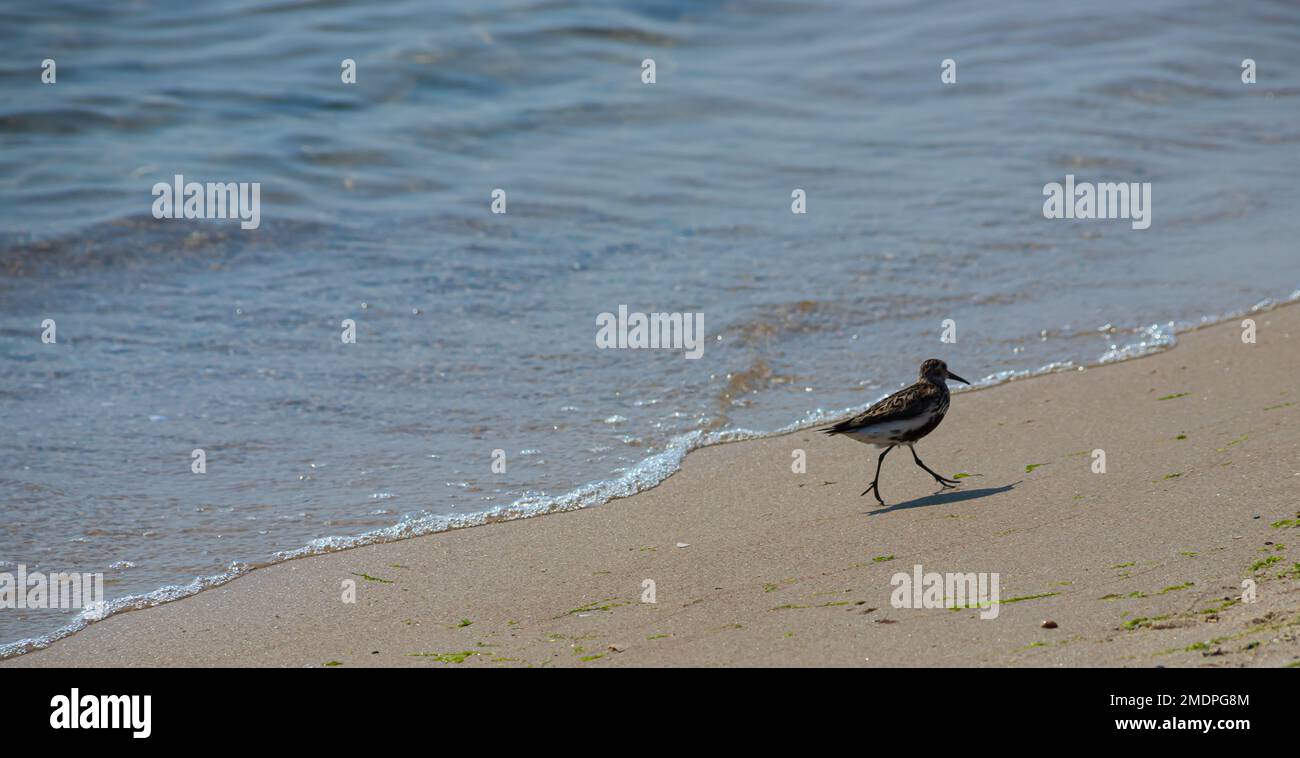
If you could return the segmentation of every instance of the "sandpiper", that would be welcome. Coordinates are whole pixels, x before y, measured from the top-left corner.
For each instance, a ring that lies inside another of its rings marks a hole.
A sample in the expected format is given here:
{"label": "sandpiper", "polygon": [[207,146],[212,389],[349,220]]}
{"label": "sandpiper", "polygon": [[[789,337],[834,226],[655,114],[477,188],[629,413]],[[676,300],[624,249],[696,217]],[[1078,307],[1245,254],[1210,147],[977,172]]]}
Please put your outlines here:
{"label": "sandpiper", "polygon": [[896,446],[904,444],[911,449],[915,462],[945,488],[955,486],[959,482],[943,477],[927,467],[916,454],[914,443],[932,432],[942,420],[949,407],[950,393],[944,381],[951,379],[970,385],[968,381],[950,372],[945,362],[935,359],[928,359],[921,364],[917,382],[885,398],[858,415],[821,430],[828,435],[845,435],[863,443],[886,446],[879,457],[875,477],[862,496],[872,491],[881,505],[885,504],[880,495],[878,483],[881,466],[887,453]]}

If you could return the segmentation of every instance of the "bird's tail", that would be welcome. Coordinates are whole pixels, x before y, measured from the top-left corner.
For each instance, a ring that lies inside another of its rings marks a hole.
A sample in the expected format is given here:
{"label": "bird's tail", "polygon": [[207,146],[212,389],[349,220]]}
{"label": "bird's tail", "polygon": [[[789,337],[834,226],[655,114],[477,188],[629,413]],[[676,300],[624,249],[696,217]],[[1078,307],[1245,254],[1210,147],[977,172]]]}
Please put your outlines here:
{"label": "bird's tail", "polygon": [[850,427],[850,418],[827,427],[823,427],[817,430],[824,434],[831,435],[844,434]]}

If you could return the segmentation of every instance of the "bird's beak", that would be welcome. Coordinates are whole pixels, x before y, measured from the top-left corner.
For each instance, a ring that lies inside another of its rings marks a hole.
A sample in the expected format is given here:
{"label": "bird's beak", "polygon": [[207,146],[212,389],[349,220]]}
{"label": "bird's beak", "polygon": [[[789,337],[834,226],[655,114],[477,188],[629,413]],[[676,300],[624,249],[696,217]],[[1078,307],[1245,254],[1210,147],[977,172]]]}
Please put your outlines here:
{"label": "bird's beak", "polygon": [[955,380],[961,382],[970,386],[970,382],[960,377],[949,371],[947,374],[947,378],[951,380]]}

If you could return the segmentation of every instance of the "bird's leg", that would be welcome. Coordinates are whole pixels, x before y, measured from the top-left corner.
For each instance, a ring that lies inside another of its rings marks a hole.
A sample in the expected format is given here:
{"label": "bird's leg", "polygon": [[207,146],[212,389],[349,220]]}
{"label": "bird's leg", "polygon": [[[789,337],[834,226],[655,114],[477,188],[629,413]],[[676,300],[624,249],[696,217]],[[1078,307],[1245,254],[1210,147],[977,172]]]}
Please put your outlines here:
{"label": "bird's leg", "polygon": [[880,455],[878,459],[878,463],[874,478],[869,487],[860,494],[864,496],[869,492],[874,492],[876,498],[882,506],[885,504],[879,493],[878,482],[880,472],[883,461],[888,452],[894,448],[893,444],[884,450]]}
{"label": "bird's leg", "polygon": [[932,475],[937,482],[941,484],[946,488],[952,487],[960,484],[957,481],[943,477],[927,467],[921,460],[915,451],[914,446],[909,446],[912,452],[916,464],[928,473]]}

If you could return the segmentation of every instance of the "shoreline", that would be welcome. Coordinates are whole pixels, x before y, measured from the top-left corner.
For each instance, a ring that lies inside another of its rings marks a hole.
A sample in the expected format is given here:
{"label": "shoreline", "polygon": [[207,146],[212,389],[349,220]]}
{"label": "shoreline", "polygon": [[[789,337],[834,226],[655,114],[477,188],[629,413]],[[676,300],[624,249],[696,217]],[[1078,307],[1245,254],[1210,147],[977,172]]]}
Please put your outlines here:
{"label": "shoreline", "polygon": [[[300,548],[277,552],[267,560],[244,564],[244,568],[200,576],[185,584],[169,584],[148,592],[128,595],[110,602],[107,612],[99,619],[165,604],[229,583],[251,571],[302,558],[489,524],[588,508],[632,496],[657,486],[680,470],[684,457],[695,450],[721,444],[782,436],[816,427],[860,412],[872,403],[828,411],[817,411],[777,429],[762,431],[741,429],[706,432],[698,431],[672,438],[664,450],[641,460],[624,475],[612,479],[592,480],[560,494],[535,498],[523,497],[493,509],[458,517],[442,516],[397,523],[355,535],[332,535],[311,540]],[[1077,369],[1098,367],[1119,361],[1133,360],[1174,348],[1180,335],[1300,302],[1300,289],[1283,299],[1266,298],[1247,308],[1203,316],[1192,321],[1168,321],[1131,329],[1128,335],[1144,334],[1150,339],[1114,345],[1095,361],[1076,364],[1072,360],[1054,361],[1033,369],[1009,370],[989,375],[968,386],[953,388],[954,393],[984,390],[1011,382]],[[46,647],[87,627],[92,622],[81,617],[44,635],[0,643],[0,662]],[[664,459],[671,470],[654,471]],[[536,502],[547,504],[537,509]]]}
{"label": "shoreline", "polygon": [[[402,617],[411,622],[406,630],[392,629],[374,638],[377,652],[369,652],[370,658],[346,660],[347,654],[340,652],[327,660],[315,661],[307,657],[299,662],[294,656],[312,656],[313,648],[323,651],[313,656],[320,659],[326,649],[334,649],[325,644],[335,634],[347,635],[352,623],[348,621],[367,600],[378,600],[384,594],[395,595],[376,605],[401,616],[400,592],[416,592],[427,597],[438,607],[447,600],[443,593],[455,598],[467,614],[475,614],[475,606],[487,607],[489,619],[503,613],[502,604],[511,607],[509,599],[526,586],[531,594],[540,593],[544,598],[549,592],[563,595],[582,584],[590,585],[591,591],[579,595],[592,598],[555,617],[531,616],[533,625],[552,620],[556,629],[580,622],[598,627],[611,626],[615,631],[622,626],[617,620],[634,614],[631,607],[653,616],[667,609],[665,602],[639,603],[643,578],[628,587],[627,563],[645,567],[640,573],[653,580],[655,563],[664,563],[667,576],[672,576],[676,564],[692,564],[701,551],[696,545],[713,544],[721,548],[754,547],[747,540],[746,531],[764,533],[769,529],[760,518],[765,515],[786,526],[798,526],[816,529],[821,522],[836,523],[852,516],[867,515],[866,524],[840,523],[835,529],[862,532],[861,537],[873,536],[867,531],[878,520],[876,517],[909,511],[923,506],[949,506],[941,509],[954,511],[940,516],[925,515],[921,520],[932,521],[936,518],[978,522],[980,507],[1000,508],[1003,500],[1020,501],[1024,485],[1042,478],[1051,481],[1053,466],[1071,463],[1061,458],[1046,463],[1026,462],[1022,473],[1013,478],[1021,480],[1007,485],[1007,472],[1000,472],[999,486],[983,471],[995,465],[960,464],[961,453],[969,453],[978,443],[981,420],[988,422],[987,414],[966,410],[970,406],[992,406],[1006,411],[1017,402],[1006,398],[1022,394],[1046,405],[1053,401],[1044,397],[1053,395],[1045,386],[1073,386],[1086,394],[1108,395],[1106,378],[1116,376],[1110,384],[1132,383],[1141,370],[1155,363],[1192,363],[1196,366],[1183,365],[1180,370],[1207,373],[1204,378],[1213,393],[1242,405],[1240,409],[1215,408],[1219,413],[1246,409],[1247,397],[1231,392],[1233,382],[1242,378],[1239,371],[1232,381],[1213,381],[1212,371],[1200,363],[1219,364],[1218,356],[1231,349],[1233,339],[1242,350],[1251,351],[1238,356],[1264,365],[1265,378],[1255,392],[1295,392],[1287,389],[1295,380],[1279,368],[1289,362],[1294,366],[1297,344],[1292,335],[1300,336],[1300,305],[1283,304],[1259,312],[1246,311],[1224,317],[1229,321],[1193,327],[1189,331],[1177,332],[1180,345],[1133,359],[1090,366],[1078,371],[1053,371],[1010,380],[956,394],[947,422],[921,446],[928,462],[949,471],[975,472],[968,481],[980,484],[968,484],[960,489],[924,496],[928,491],[905,465],[894,461],[886,468],[882,483],[889,504],[886,508],[869,507],[856,496],[862,483],[853,479],[864,475],[868,458],[874,459],[871,448],[843,440],[839,443],[814,439],[811,427],[737,442],[735,444],[711,445],[693,450],[675,472],[648,489],[624,498],[633,502],[606,508],[580,509],[547,513],[548,519],[524,518],[498,521],[474,529],[463,528],[349,548],[341,551],[313,554],[278,562],[240,575],[217,587],[202,590],[197,594],[135,611],[121,612],[56,641],[51,645],[6,659],[0,665],[65,665],[64,660],[94,660],[103,653],[106,644],[114,662],[104,661],[104,665],[148,665],[149,660],[163,665],[317,665],[338,661],[344,665],[428,665],[426,659],[442,660],[440,649],[435,643],[445,638],[448,643],[477,635],[475,647],[454,649],[452,658],[462,657],[465,663],[481,664],[494,662],[501,665],[578,663],[583,665],[606,665],[613,662],[633,665],[700,664],[700,665],[720,665],[725,663],[781,664],[781,660],[770,657],[771,650],[752,649],[751,654],[756,657],[718,658],[717,650],[694,639],[701,636],[701,630],[691,627],[679,634],[670,632],[668,637],[635,639],[623,633],[628,640],[621,643],[610,642],[601,650],[573,642],[569,647],[582,648],[571,660],[556,654],[540,658],[497,655],[493,645],[514,649],[517,645],[495,640],[518,640],[525,630],[532,628],[523,618],[507,619],[504,627],[492,628],[486,642],[483,623],[465,615],[444,629],[427,619],[423,626],[412,615]],[[112,647],[113,641],[147,636],[160,625],[179,621],[190,623],[187,619],[210,618],[209,631],[221,628],[208,614],[220,606],[222,613],[250,622],[249,614],[263,614],[277,605],[268,597],[277,594],[275,582],[286,582],[295,588],[284,608],[314,621],[302,628],[289,629],[278,639],[284,648],[286,640],[303,643],[301,654],[293,650],[280,650],[285,657],[248,658],[248,651],[240,646],[237,633],[228,620],[222,633],[214,633],[209,648],[194,650],[194,645],[208,644],[187,638],[182,645],[174,636],[147,642],[153,655],[141,655],[142,651]],[[694,538],[641,540],[647,544],[627,548],[629,552],[647,553],[613,564],[619,568],[593,571],[589,577],[580,577],[572,572],[575,559],[569,558],[563,541],[572,526],[575,540],[585,533],[601,536],[618,535],[623,539],[628,531],[647,528],[665,513],[672,513],[672,521],[658,524],[661,532],[690,525],[689,534],[702,534]],[[913,617],[911,614],[939,614],[962,620],[975,611],[952,612],[935,610],[900,610],[888,607],[889,583],[877,577],[868,584],[859,578],[843,594],[855,596],[851,600],[840,601],[832,598],[827,605],[788,603],[769,609],[804,612],[812,608],[824,608],[823,614],[832,610],[851,611],[854,616],[895,616],[896,618],[869,618],[869,636],[878,637],[882,627],[892,632],[910,621],[926,619],[925,623],[917,625],[943,627],[945,622],[935,621],[928,616]],[[1135,455],[1138,458],[1150,455],[1151,451],[1124,447],[1124,440],[1142,436],[1142,421],[1156,421],[1160,415],[1144,418],[1143,414],[1163,413],[1172,406],[1174,416],[1180,415],[1179,406],[1193,405],[1194,401],[1144,410],[1134,416],[1119,416],[1112,420],[1119,428],[1109,436],[1118,438],[1123,455],[1119,460]],[[953,541],[947,546],[947,553],[938,555],[952,564],[981,561],[992,565],[988,570],[1004,574],[1034,573],[1019,565],[1019,560],[963,548],[960,541]],[[731,522],[722,533],[699,512],[690,510],[678,501],[703,500],[730,504],[729,516],[748,509],[760,517],[747,524],[745,517]],[[766,534],[769,541],[762,543],[783,558],[778,563],[788,563],[796,579],[806,566],[791,557],[793,545],[803,545],[815,551],[819,540],[811,540],[811,544],[804,545],[810,538],[794,533]],[[1176,614],[1156,614],[1152,616],[1137,616],[1127,612],[1119,625],[1133,627],[1124,631],[1186,630],[1190,625]],[[1003,617],[1019,614],[1022,606],[1052,606],[1057,598],[1074,594],[1068,587],[1074,587],[1074,581],[1062,585],[1056,592],[1048,588],[1022,595],[1018,588],[1010,588],[1014,600],[1033,599],[1003,608]],[[1285,591],[1270,596],[1270,601],[1283,604],[1266,612],[1283,614],[1282,620],[1267,623],[1282,623],[1285,634],[1294,635],[1291,622],[1300,603],[1294,590],[1294,580],[1273,581],[1269,586],[1291,587],[1289,600]],[[509,556],[516,555],[519,562],[531,564],[538,574],[556,571],[564,577],[560,585],[572,585],[566,592],[562,587],[547,589],[552,582],[544,581],[539,588],[537,575],[519,576],[517,567],[510,566]],[[1181,596],[1179,593],[1206,586],[1195,581],[1169,584],[1149,591],[1136,589],[1140,596],[1118,599],[1141,600],[1158,596]],[[1239,338],[1239,329],[1231,322],[1247,314],[1260,321],[1259,345],[1244,345]],[[796,593],[786,591],[809,582],[811,578],[796,581],[771,580],[757,583],[770,598],[759,598],[759,605],[765,600]],[[402,657],[395,651],[410,634],[410,628],[421,629],[423,636],[416,635],[416,640],[428,637],[426,646],[435,652],[434,656],[421,655],[419,650]],[[1171,492],[1189,478],[1184,471],[1166,472],[1166,478],[1150,480],[1162,488],[1146,495],[1160,500],[1162,492]],[[905,554],[889,552],[890,560],[875,561],[886,553],[865,557],[867,564],[863,571],[874,574],[893,574],[892,564]],[[795,474],[789,470],[790,442],[799,437],[796,447],[806,450],[809,474]],[[1263,514],[1266,531],[1272,521],[1298,517],[1296,513],[1273,514],[1272,511],[1285,511],[1287,504],[1281,498],[1265,512],[1265,503],[1256,503],[1255,510]],[[813,500],[809,508],[820,515],[811,526],[780,506],[800,507],[799,500]],[[1083,474],[1097,479],[1075,481],[1076,497],[1084,484],[1110,483],[1116,479],[1126,479],[1128,472],[1113,471],[1105,475]],[[562,640],[573,640],[567,632],[547,633],[548,643],[533,641],[522,647],[528,651],[545,650]],[[827,634],[819,630],[803,630],[804,621],[796,619],[788,633],[782,632],[780,640],[791,640],[802,634],[816,639]],[[680,648],[685,638],[696,640],[687,645],[681,660],[662,659],[647,648]],[[359,585],[356,589],[357,603],[348,604],[338,598],[341,585],[351,577]],[[720,572],[716,591],[727,594],[728,582],[736,582],[735,568],[714,566]],[[1095,426],[1090,407],[1073,408],[1072,413],[1062,415],[1076,424],[1086,422]],[[1293,420],[1296,409],[1283,399],[1273,411],[1271,419]],[[1108,490],[1095,497],[1105,506],[1113,509],[1126,495]],[[505,552],[484,543],[499,535],[523,547]],[[1075,459],[1074,465],[1086,472],[1091,461],[1086,450],[1070,452],[1066,457]],[[964,665],[1053,665],[1048,662],[1009,662],[995,658]],[[1241,470],[1203,472],[1198,478],[1208,476],[1208,485],[1221,486],[1219,481]],[[714,604],[710,600],[711,593],[700,588],[695,592],[702,595],[681,608],[690,609]],[[885,665],[919,665],[937,662],[922,658],[910,660],[905,657],[886,658]],[[764,502],[756,505],[752,501],[741,503],[736,500],[746,493],[780,498],[776,503]],[[1032,457],[1032,450],[1018,449],[1011,441],[994,442],[994,450],[1000,445],[1006,452],[1016,452],[1021,457]],[[1289,557],[1285,547],[1272,553],[1280,557],[1263,570],[1266,577],[1271,566],[1290,566],[1294,559],[1283,560]],[[306,592],[324,605],[315,616],[301,605]],[[1271,649],[1290,656],[1285,662],[1297,657],[1294,638]],[[1205,558],[1201,564],[1212,564],[1205,550],[1179,550],[1181,558]],[[739,602],[739,599],[723,597],[739,604],[735,613],[753,620],[756,608]],[[1134,561],[1133,572],[1114,568],[1109,573],[1129,574],[1117,580],[1120,584],[1136,576],[1141,562]],[[906,529],[897,537],[914,552],[932,552],[905,539],[909,535]],[[844,550],[850,549],[842,544],[843,534],[820,534],[826,540]],[[458,586],[448,591],[436,577],[458,576]],[[768,619],[761,619],[763,623],[742,624],[738,620],[731,631],[742,632],[750,627],[767,625]],[[367,626],[394,621],[383,614],[368,617]],[[834,636],[826,642],[833,643],[831,650],[840,650],[849,640]],[[1236,605],[1227,605],[1219,611],[1225,617],[1241,611]],[[764,561],[750,558],[749,574],[763,567]],[[1268,463],[1257,456],[1250,466],[1266,471]],[[1230,546],[1216,545],[1211,553],[1234,553]],[[774,448],[785,452],[784,460],[770,460]],[[513,605],[522,611],[532,606],[515,597]],[[1247,433],[1228,447],[1240,445],[1242,450],[1250,436]],[[624,582],[615,586],[605,577],[624,575]],[[502,576],[513,576],[517,586],[502,585]],[[318,628],[333,629],[333,634],[323,632],[312,637],[309,631]],[[442,551],[442,561],[423,554],[427,551]],[[1295,438],[1286,439],[1283,431],[1282,442],[1295,450]],[[953,570],[985,570],[972,566],[954,565]],[[389,567],[385,571],[369,572],[363,566]],[[327,601],[330,593],[324,585],[333,582],[333,602]],[[568,518],[565,528],[548,523]],[[681,583],[694,586],[680,577],[671,580],[674,586]],[[1052,645],[1035,645],[1021,652],[1028,652]],[[743,470],[752,475],[737,478],[736,470]],[[655,580],[658,594],[663,594],[663,583]],[[534,555],[530,549],[539,543],[543,549]],[[849,664],[838,657],[826,663]],[[1070,522],[1080,517],[1067,509]],[[1079,436],[1097,436],[1095,428]],[[993,565],[1005,561],[1010,571]],[[1024,423],[1043,423],[1043,419],[1028,419]],[[673,644],[653,645],[657,641],[671,640]],[[1300,472],[1286,472],[1285,477],[1300,476]],[[779,650],[783,645],[778,641],[769,647]],[[983,537],[996,541],[996,534],[984,534]],[[1269,649],[1263,643],[1249,650]],[[973,552],[979,556],[977,561],[964,553]],[[797,491],[817,487],[822,492]],[[802,662],[797,654],[787,662]],[[1112,467],[1120,468],[1109,452]],[[946,526],[933,528],[946,535]],[[696,615],[696,610],[673,615]],[[1199,535],[1201,541],[1212,537],[1210,534]],[[799,613],[776,614],[792,618]],[[1078,448],[1087,448],[1083,440],[1078,441]],[[343,571],[344,566],[353,566],[357,570]],[[630,654],[645,649],[645,656]],[[1216,468],[1223,469],[1234,464],[1230,462]],[[834,478],[836,480],[821,484],[824,478]],[[1087,535],[1095,540],[1102,536],[1096,534]],[[498,555],[493,561],[482,556]],[[1122,527],[1124,518],[1112,527]],[[1057,404],[1070,405],[1068,398]],[[609,595],[608,598],[595,598],[594,595]],[[1269,663],[1276,663],[1272,656],[1267,656]],[[756,459],[765,461],[763,465],[756,465]],[[861,610],[871,608],[871,613],[861,613]],[[1183,419],[1189,425],[1196,419]],[[1220,613],[1212,614],[1218,623]],[[1163,534],[1159,527],[1152,534]],[[897,570],[910,569],[911,563]],[[1088,500],[1092,495],[1083,495],[1081,499]],[[1116,599],[1103,601],[1114,605]],[[1128,374],[1122,382],[1119,374]],[[1148,485],[1134,480],[1131,484]],[[998,426],[1005,428],[1005,422],[998,422]],[[1227,448],[1214,448],[1220,453]],[[1139,635],[1128,635],[1129,638],[1142,637]],[[819,556],[822,561],[831,556]],[[517,616],[529,616],[521,611]],[[1250,506],[1231,505],[1230,508]],[[598,518],[586,514],[600,514]],[[739,585],[732,586],[739,593]],[[874,666],[872,661],[861,661]],[[481,590],[475,598],[475,589]],[[472,537],[455,536],[474,534]],[[1194,555],[1181,555],[1181,553],[1194,553]]]}

